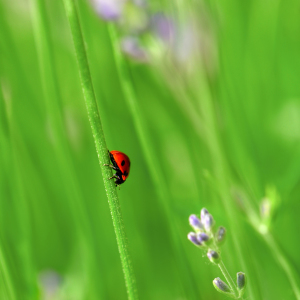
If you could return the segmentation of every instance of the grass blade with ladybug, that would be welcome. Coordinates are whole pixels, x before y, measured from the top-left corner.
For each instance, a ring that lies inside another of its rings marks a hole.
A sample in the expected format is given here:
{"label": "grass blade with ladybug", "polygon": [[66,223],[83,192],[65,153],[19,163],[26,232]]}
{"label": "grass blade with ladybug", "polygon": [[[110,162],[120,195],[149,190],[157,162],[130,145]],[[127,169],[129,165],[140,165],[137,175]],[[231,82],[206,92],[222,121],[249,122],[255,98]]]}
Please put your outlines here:
{"label": "grass blade with ladybug", "polygon": [[128,156],[122,152],[114,150],[113,150],[109,152],[111,163],[113,164],[103,164],[110,167],[117,172],[112,177],[108,178],[111,179],[116,178],[115,182],[116,186],[118,186],[126,181],[127,177],[129,176],[130,166],[130,160]]}

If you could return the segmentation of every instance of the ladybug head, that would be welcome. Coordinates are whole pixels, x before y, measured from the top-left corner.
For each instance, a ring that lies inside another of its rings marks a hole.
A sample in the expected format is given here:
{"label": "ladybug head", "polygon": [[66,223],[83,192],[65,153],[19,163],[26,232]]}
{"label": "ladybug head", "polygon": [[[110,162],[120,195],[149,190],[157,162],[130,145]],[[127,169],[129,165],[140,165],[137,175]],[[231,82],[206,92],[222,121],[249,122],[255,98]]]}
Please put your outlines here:
{"label": "ladybug head", "polygon": [[115,182],[116,185],[120,185],[120,184],[124,183],[125,179],[123,179],[123,177],[124,175],[120,176],[117,176]]}

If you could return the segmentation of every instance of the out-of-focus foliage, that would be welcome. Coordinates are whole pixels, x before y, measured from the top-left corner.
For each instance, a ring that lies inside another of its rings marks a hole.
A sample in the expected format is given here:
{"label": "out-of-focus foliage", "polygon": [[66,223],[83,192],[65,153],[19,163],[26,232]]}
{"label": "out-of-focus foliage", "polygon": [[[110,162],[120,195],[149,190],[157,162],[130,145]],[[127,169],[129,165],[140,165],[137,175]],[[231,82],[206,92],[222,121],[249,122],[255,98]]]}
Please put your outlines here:
{"label": "out-of-focus foliage", "polygon": [[[132,84],[136,92],[139,110],[147,131],[146,140],[154,155],[151,161],[146,157],[135,123],[137,116],[131,113],[122,90],[107,24],[96,12],[94,4],[88,1],[77,0],[95,90],[108,148],[126,152],[132,163],[129,179],[121,186],[119,193],[140,299],[174,300],[225,299],[213,288],[212,279],[221,276],[217,267],[204,262],[201,251],[187,241],[188,217],[205,207],[213,214],[218,226],[223,224],[228,231],[227,241],[223,247],[223,260],[232,276],[239,270],[247,274],[247,288],[244,296],[248,299],[300,299],[298,275],[300,267],[298,232],[300,207],[299,197],[300,159],[300,39],[299,1],[271,2],[247,1],[150,1],[137,12],[126,3],[124,10],[128,18],[115,22],[128,63]],[[71,36],[62,1],[45,1],[47,21],[51,35],[50,53],[54,62],[55,78],[45,78],[58,83],[58,96],[52,98],[58,105],[59,111],[49,110],[44,91],[40,65],[40,52],[35,39],[32,8],[33,1],[0,0],[0,212],[0,299],[56,299],[60,300],[127,299],[126,290],[110,214],[83,99]],[[162,175],[158,185],[154,181],[149,165],[155,166]],[[137,61],[128,55],[134,45],[144,56]],[[58,142],[56,128],[65,128],[65,146]],[[89,233],[82,231],[80,220],[83,215],[88,222]],[[137,25],[141,25],[138,31],[131,31]],[[75,205],[75,196],[82,209]],[[288,265],[284,270],[282,260]],[[60,127],[60,115],[64,126]]]}

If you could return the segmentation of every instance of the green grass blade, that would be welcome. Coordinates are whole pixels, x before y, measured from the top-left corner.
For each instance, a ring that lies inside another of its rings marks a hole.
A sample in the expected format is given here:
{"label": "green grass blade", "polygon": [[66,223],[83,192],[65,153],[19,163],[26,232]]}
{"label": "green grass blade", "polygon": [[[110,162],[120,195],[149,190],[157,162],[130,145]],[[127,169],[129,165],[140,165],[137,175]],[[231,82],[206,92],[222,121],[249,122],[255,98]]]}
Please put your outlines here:
{"label": "green grass blade", "polygon": [[112,215],[113,223],[115,231],[123,269],[129,299],[138,299],[136,284],[130,256],[129,253],[127,240],[118,197],[115,185],[113,181],[108,179],[112,173],[110,169],[103,164],[109,164],[108,150],[106,144],[99,113],[93,86],[83,38],[82,32],[75,2],[72,0],[64,0],[65,7],[71,30],[73,39],[82,86],[84,96],[87,110],[98,156],[99,162],[102,172],[110,209]]}

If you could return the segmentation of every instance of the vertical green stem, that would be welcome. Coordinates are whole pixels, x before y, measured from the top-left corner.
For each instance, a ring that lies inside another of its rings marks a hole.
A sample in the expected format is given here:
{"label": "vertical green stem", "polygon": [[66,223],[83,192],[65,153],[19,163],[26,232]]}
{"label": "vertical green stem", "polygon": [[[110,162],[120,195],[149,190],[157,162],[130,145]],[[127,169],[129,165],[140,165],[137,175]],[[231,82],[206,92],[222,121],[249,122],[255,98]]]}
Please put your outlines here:
{"label": "vertical green stem", "polygon": [[225,266],[222,260],[219,265],[218,263],[218,267],[219,267],[227,282],[229,286],[233,292],[236,298],[238,298],[239,294],[239,293],[233,280]]}
{"label": "vertical green stem", "polygon": [[130,256],[128,248],[128,244],[125,232],[124,223],[122,217],[120,205],[115,185],[113,181],[108,179],[112,173],[110,169],[103,164],[109,164],[109,157],[97,104],[93,86],[83,37],[78,14],[76,5],[74,0],[64,0],[65,9],[69,22],[72,34],[77,60],[85,102],[98,156],[99,161],[102,172],[110,209],[111,213],[121,260],[129,299],[138,299],[136,284]]}

